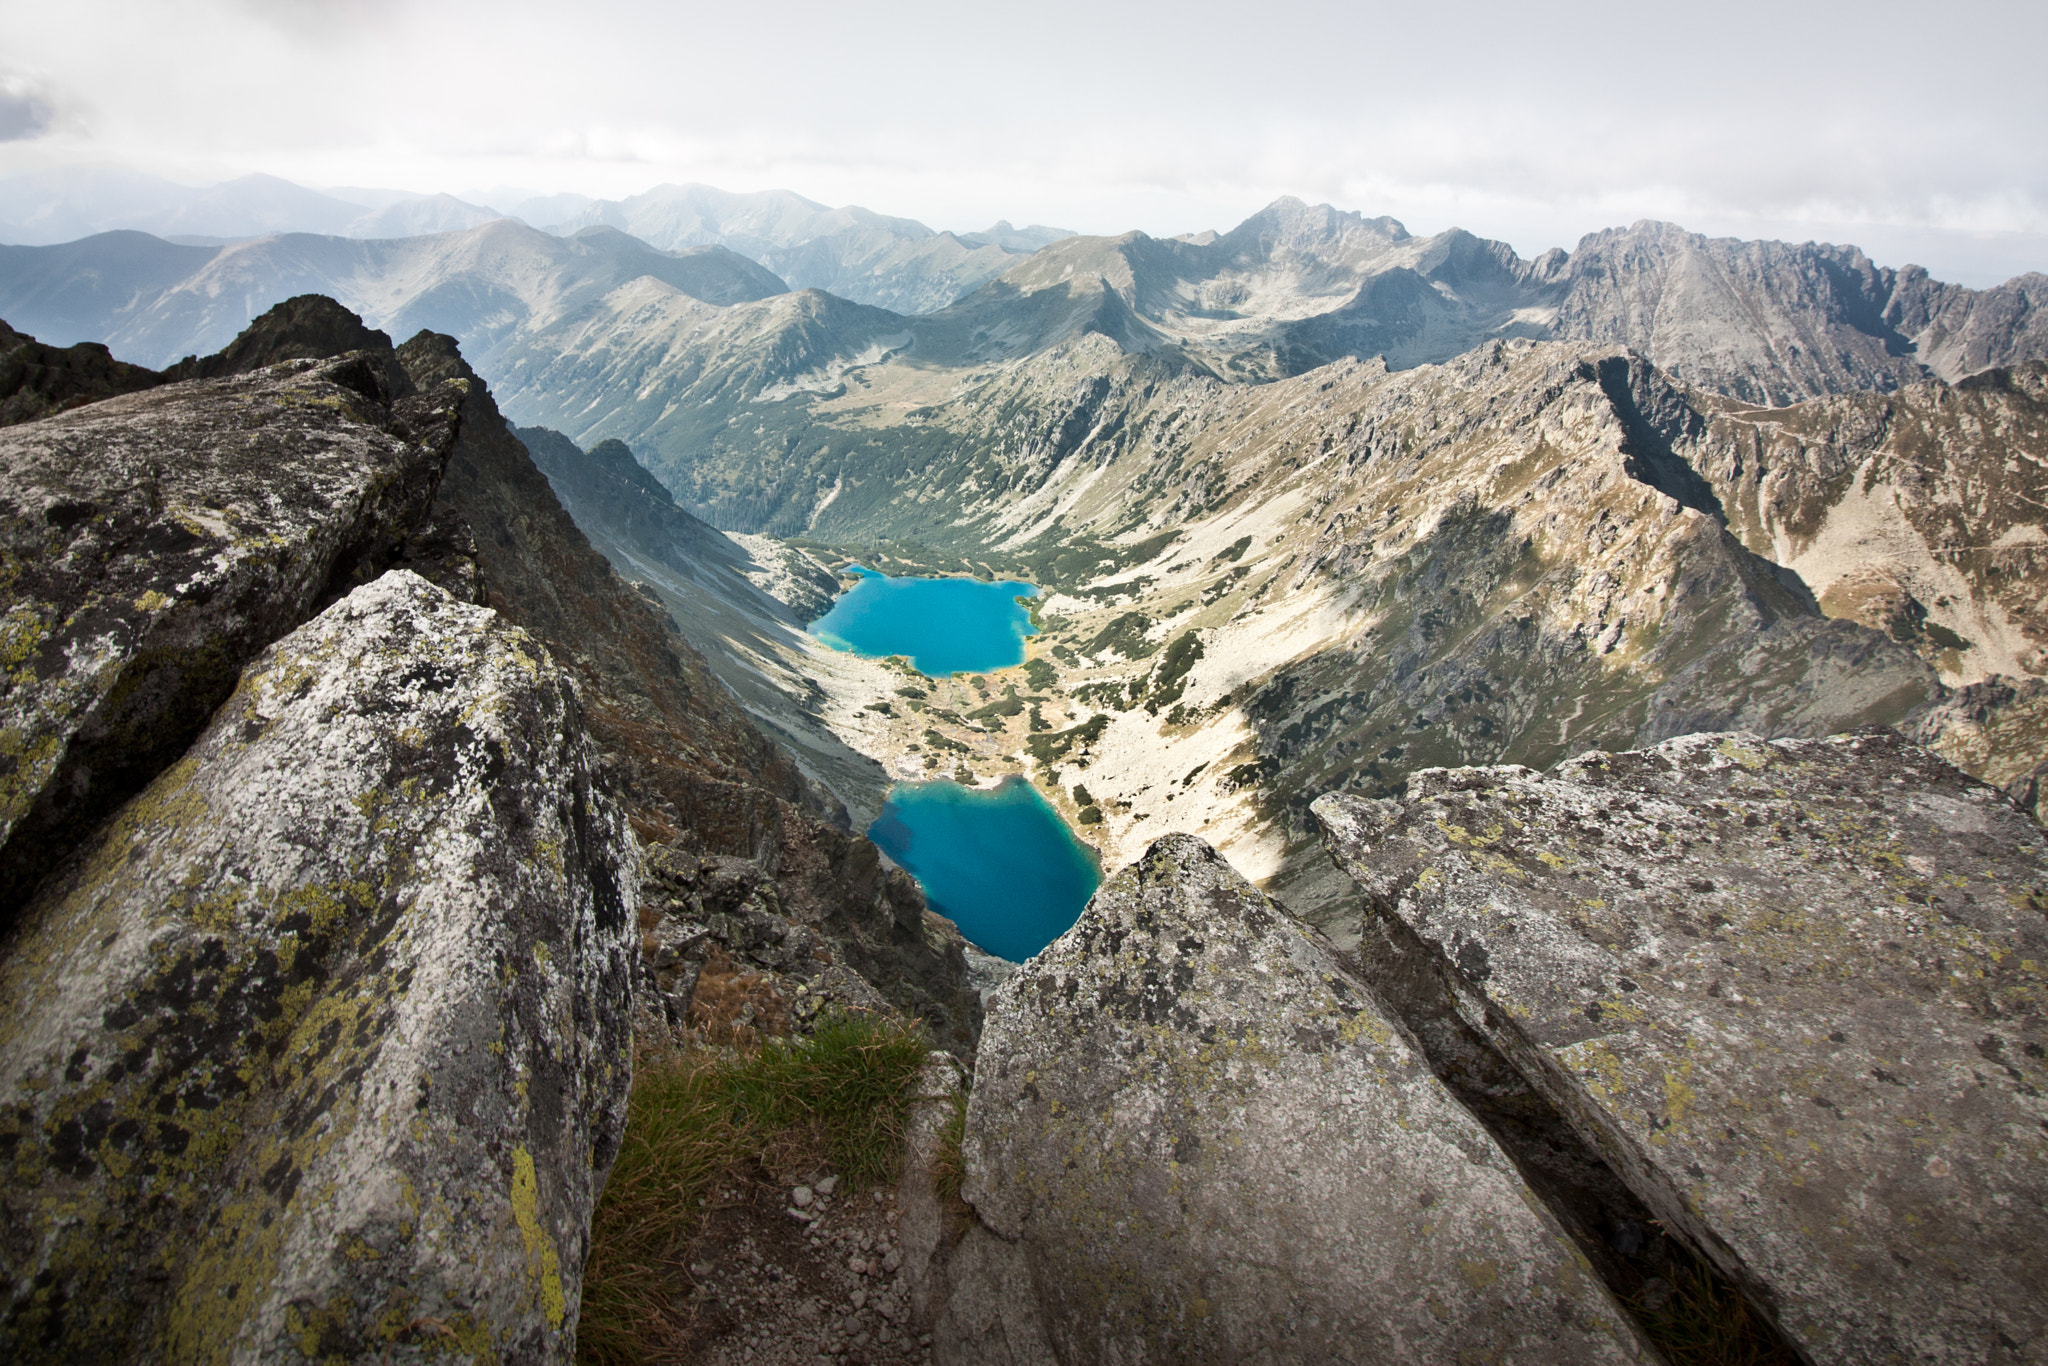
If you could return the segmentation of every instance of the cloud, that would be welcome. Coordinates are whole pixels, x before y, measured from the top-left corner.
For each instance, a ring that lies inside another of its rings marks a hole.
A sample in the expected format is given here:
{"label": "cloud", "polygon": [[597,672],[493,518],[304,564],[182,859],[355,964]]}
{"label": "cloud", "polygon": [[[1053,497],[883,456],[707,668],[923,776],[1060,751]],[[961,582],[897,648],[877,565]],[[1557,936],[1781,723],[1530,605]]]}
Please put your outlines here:
{"label": "cloud", "polygon": [[8,51],[93,110],[89,137],[26,107],[8,116],[54,154],[219,177],[261,170],[303,182],[433,189],[498,182],[616,197],[668,180],[796,192],[963,228],[1005,217],[1101,231],[1218,228],[1282,192],[1403,218],[1418,232],[1456,224],[1536,250],[1643,216],[1739,235],[1914,236],[1915,243],[2036,242],[2048,227],[2048,87],[2035,69],[2048,41],[2048,7],[2019,0],[1953,0],[1936,20],[1919,0],[1718,0],[1712,8],[1594,0],[1551,11],[1516,0],[1462,0],[1453,10],[1398,0],[1268,0],[1253,14],[1238,0],[1036,0],[1032,6],[962,6],[950,0],[786,0],[756,8],[689,0],[152,0],[68,0],[64,6],[13,6]]}
{"label": "cloud", "polygon": [[0,71],[0,142],[23,141],[47,136],[57,123],[57,110],[53,101],[30,78]]}

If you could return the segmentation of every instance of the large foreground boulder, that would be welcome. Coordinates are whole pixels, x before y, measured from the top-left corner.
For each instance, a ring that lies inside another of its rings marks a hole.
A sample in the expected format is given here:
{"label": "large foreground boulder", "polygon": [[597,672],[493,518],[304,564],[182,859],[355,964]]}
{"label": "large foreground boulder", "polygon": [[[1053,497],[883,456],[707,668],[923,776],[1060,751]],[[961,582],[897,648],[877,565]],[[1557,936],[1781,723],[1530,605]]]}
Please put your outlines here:
{"label": "large foreground boulder", "polygon": [[983,1221],[954,1252],[936,1344],[941,1361],[972,1362],[1619,1362],[1645,1359],[1632,1325],[1485,1130],[1455,1101],[1325,942],[1262,895],[1198,838],[1170,835],[1099,890],[1076,927],[1009,979],[992,999],[965,1129],[965,1194]]}
{"label": "large foreground boulder", "polygon": [[1393,1004],[1421,1019],[1447,1005],[1531,1082],[1666,1226],[1715,1264],[1813,1363],[2041,1361],[2048,1352],[2048,1046],[2048,838],[1999,793],[1886,731],[1820,740],[1765,741],[1739,734],[1688,736],[1642,752],[1585,755],[1544,774],[1515,766],[1420,772],[1402,802],[1327,796],[1315,803],[1333,853],[1366,893],[1363,957],[1426,959],[1434,969],[1387,980],[1419,998]]}
{"label": "large foreground boulder", "polygon": [[0,809],[0,927],[64,850],[176,758],[232,689],[243,664],[326,601],[384,570],[428,512],[449,455],[463,386],[395,398],[376,359],[360,354],[331,361],[301,361],[248,375],[154,388],[0,431]]}
{"label": "large foreground boulder", "polygon": [[590,1209],[619,1142],[629,1075],[630,956],[638,856],[621,812],[598,787],[574,689],[531,638],[405,571],[394,571],[346,597],[259,655],[189,753],[135,798],[41,887],[0,952],[0,1358],[12,1361],[266,1361],[416,1359],[423,1353],[475,1361],[562,1362],[571,1357]]}

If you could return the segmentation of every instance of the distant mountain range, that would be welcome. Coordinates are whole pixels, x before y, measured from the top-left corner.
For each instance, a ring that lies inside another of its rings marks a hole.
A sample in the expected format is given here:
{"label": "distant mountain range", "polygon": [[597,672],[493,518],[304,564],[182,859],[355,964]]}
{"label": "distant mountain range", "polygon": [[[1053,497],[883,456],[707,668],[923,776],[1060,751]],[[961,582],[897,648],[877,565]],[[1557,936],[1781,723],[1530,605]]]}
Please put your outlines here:
{"label": "distant mountain range", "polygon": [[[680,188],[575,211],[589,220],[560,235],[507,217],[449,232],[382,240],[299,232],[202,247],[123,230],[64,244],[0,247],[0,318],[49,342],[106,340],[118,358],[159,364],[216,347],[281,297],[326,292],[402,338],[423,328],[454,333],[529,441],[578,523],[623,572],[648,583],[746,706],[852,808],[866,809],[889,778],[979,763],[982,777],[1026,761],[1061,794],[1083,772],[1109,853],[1128,858],[1164,829],[1200,829],[1299,909],[1319,917],[1351,892],[1310,837],[1307,801],[1337,788],[1386,795],[1427,764],[1529,762],[1723,726],[1794,735],[1913,720],[1937,740],[1966,721],[1979,751],[2047,725],[2048,619],[2039,608],[2048,550],[2048,274],[1976,291],[1875,264],[1854,247],[1710,239],[1661,222],[1604,231],[1533,260],[1460,230],[1417,238],[1400,223],[1282,198],[1224,234],[1098,237],[960,236],[796,198]],[[898,570],[994,573],[1044,585],[1035,673],[945,704],[898,692],[879,665],[826,662],[798,630],[845,557]],[[860,280],[867,299],[963,296],[920,313],[800,284],[800,269]],[[2042,744],[2030,741],[2001,781],[2031,774]]]}
{"label": "distant mountain range", "polygon": [[724,245],[766,266],[798,288],[821,288],[853,300],[918,313],[944,306],[1014,264],[1017,258],[1071,233],[1063,229],[998,223],[985,232],[957,234],[857,207],[831,208],[786,191],[734,193],[700,185],[665,185],[623,200],[598,200],[579,195],[544,195],[503,187],[470,198],[369,188],[315,190],[271,176],[251,175],[213,186],[192,187],[133,171],[64,169],[0,180],[0,243],[55,246],[109,231],[142,231],[182,245],[216,246],[279,234],[317,234],[359,239],[383,239],[461,231],[507,217],[561,236],[595,225],[621,229],[662,250]]}

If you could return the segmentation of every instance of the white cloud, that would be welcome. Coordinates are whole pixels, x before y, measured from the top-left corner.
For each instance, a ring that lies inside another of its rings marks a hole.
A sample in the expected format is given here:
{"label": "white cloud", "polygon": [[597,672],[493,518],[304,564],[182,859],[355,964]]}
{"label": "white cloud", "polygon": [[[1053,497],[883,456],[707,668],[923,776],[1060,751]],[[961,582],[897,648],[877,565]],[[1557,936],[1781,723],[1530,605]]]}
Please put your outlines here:
{"label": "white cloud", "polygon": [[600,0],[574,7],[522,1],[399,4],[392,0],[70,0],[63,8],[0,0],[11,55],[92,104],[93,127],[0,146],[0,167],[85,158],[191,175],[261,170],[312,183],[394,184],[425,191],[497,181],[617,196],[667,179],[696,179],[736,189],[782,187],[964,228],[1004,217],[1102,231],[1220,226],[1283,191],[1406,218],[1419,231],[1458,223],[1532,251],[1635,217],[1666,217],[1703,230],[1913,241],[1959,277],[2048,243],[2048,90],[2035,68],[2048,43],[2048,9],[2007,0],[1966,0],[1937,12],[1891,0],[1853,5],[1751,0],[1695,7],[1604,1],[1548,10],[1489,1],[1455,7],[1276,0],[1258,8],[1200,0],[1174,7],[1062,0],[1012,8],[921,3],[856,6],[812,0],[758,7]]}

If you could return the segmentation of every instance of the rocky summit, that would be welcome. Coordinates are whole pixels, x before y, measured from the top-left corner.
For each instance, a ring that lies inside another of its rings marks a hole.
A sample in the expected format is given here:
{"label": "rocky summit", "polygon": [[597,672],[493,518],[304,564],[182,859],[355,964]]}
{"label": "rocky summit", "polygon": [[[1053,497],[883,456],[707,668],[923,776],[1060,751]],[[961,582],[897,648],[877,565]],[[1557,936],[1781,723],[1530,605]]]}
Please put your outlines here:
{"label": "rocky summit", "polygon": [[710,922],[685,936],[679,1024],[708,945],[730,982],[733,957],[775,973],[762,1004],[800,998],[922,1020],[935,1041],[970,1056],[981,1015],[958,935],[751,723],[649,596],[618,577],[570,521],[451,338],[425,332],[398,347],[328,299],[293,298],[248,329],[231,347],[168,372],[115,376],[134,391],[56,410],[0,430],[0,534],[5,534],[8,892],[0,931],[0,1351],[11,1361],[570,1360],[575,1352],[592,1211],[620,1148],[637,1028],[644,1041],[667,1029],[674,912]]}
{"label": "rocky summit", "polygon": [[[0,1351],[7,1360],[880,1363],[1490,1362],[1992,1366],[2048,1360],[2042,965],[2048,962],[2048,349],[2041,274],[1969,291],[1836,245],[1723,241],[1643,222],[1544,255],[1283,198],[1225,233],[1091,237],[1033,227],[961,235],[787,195],[676,186],[611,203],[545,200],[553,231],[448,201],[377,217],[430,235],[274,236],[192,247],[129,232],[0,252],[0,327]],[[1106,877],[1071,929],[1023,964],[984,954],[865,836],[898,782],[1026,783],[1091,846]],[[1018,663],[940,677],[812,637],[856,567],[1031,585]]]}

